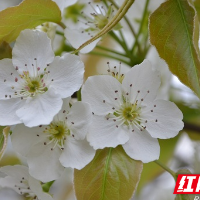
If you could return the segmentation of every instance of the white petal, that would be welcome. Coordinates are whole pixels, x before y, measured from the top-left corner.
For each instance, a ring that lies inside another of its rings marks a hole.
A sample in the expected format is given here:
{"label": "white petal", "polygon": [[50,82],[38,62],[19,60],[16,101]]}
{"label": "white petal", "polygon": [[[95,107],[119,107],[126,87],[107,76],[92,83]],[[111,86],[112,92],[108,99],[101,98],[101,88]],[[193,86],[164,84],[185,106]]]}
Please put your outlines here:
{"label": "white petal", "polygon": [[57,113],[59,114],[55,115],[53,121],[64,121],[66,116],[66,113],[68,113],[70,109],[70,105],[69,104],[71,100],[71,97],[69,97],[64,99],[63,100],[63,104],[61,110]]}
{"label": "white petal", "polygon": [[78,1],[76,0],[53,0],[55,3],[56,1],[56,3],[60,9],[61,11],[62,13],[64,9],[65,8],[74,4]]}
{"label": "white petal", "polygon": [[115,109],[120,107],[120,102],[123,102],[122,97],[121,85],[119,81],[113,77],[108,75],[97,75],[99,76],[95,76],[89,77],[85,83],[82,88],[82,101],[90,104],[93,113],[99,115],[105,115],[109,113],[113,113],[114,112],[113,108],[116,108]]}
{"label": "white petal", "polygon": [[70,54],[64,54],[64,56],[60,57],[56,57],[54,60],[47,69],[50,72],[48,76],[49,81],[51,81],[50,87],[54,88],[56,93],[60,95],[63,99],[70,96],[76,91],[80,88],[83,82],[84,68],[84,63],[80,60],[79,56],[74,55]]}
{"label": "white petal", "polygon": [[5,166],[0,168],[0,171],[8,175],[9,176],[10,176],[19,180],[19,182],[22,178],[23,176],[27,181],[29,176],[28,169],[26,166],[19,165],[15,165],[13,166]]}
{"label": "white petal", "polygon": [[18,125],[16,125],[11,136],[12,141],[12,145],[15,150],[23,156],[26,156],[28,153],[31,147],[35,144],[44,139],[43,128],[37,127],[33,128],[29,128],[25,126],[22,124]]}
{"label": "white petal", "polygon": [[89,144],[86,140],[77,140],[73,138],[69,137],[68,137],[65,143],[64,151],[63,152],[60,157],[60,161],[63,166],[68,167],[79,169],[79,170],[86,166],[93,158],[95,154],[95,151]]}
{"label": "white petal", "polygon": [[126,153],[132,158],[136,160],[140,160],[144,163],[150,162],[159,158],[160,152],[160,147],[158,142],[157,139],[151,137],[148,132],[144,130],[145,131],[135,131],[130,133],[130,138],[128,142],[123,145],[122,145]]}
{"label": "white petal", "polygon": [[[11,95],[13,99],[14,95],[14,90],[11,88],[14,87],[15,89],[19,87],[17,82],[15,82],[16,77],[19,81],[19,75],[16,70],[15,70],[11,59],[2,59],[4,60],[0,60],[0,83],[1,81],[0,90],[0,99],[8,99],[10,94]],[[7,96],[7,97],[5,96],[6,94]]]}
{"label": "white petal", "polygon": [[4,126],[7,125],[12,125],[22,123],[22,122],[16,114],[16,110],[20,107],[21,107],[24,101],[23,101],[19,98],[15,99],[1,100],[0,101],[0,125]]}
{"label": "white petal", "polygon": [[45,145],[43,144],[45,143],[38,143],[32,147],[28,155],[27,156],[27,160],[29,168],[30,175],[37,179],[42,181],[44,182],[48,182],[56,179],[60,177],[64,169],[58,160],[61,153],[61,151],[60,149],[56,147],[52,150],[50,149],[53,148],[53,144]]}
{"label": "white petal", "polygon": [[[146,112],[141,117],[147,120],[146,126],[146,130],[150,133],[152,137],[157,138],[165,139],[168,138],[175,137],[183,127],[184,125],[182,121],[183,117],[183,114],[173,102],[171,102],[163,100],[156,100],[150,104],[143,112]],[[150,111],[152,110],[153,112]]]}
{"label": "white petal", "polygon": [[89,104],[80,102],[75,102],[77,103],[72,104],[72,106],[68,115],[67,116],[67,121],[69,125],[68,127],[70,127],[70,130],[77,140],[78,139],[84,139],[88,131],[90,123],[91,123],[92,114],[91,109]]}
{"label": "white petal", "polygon": [[[20,184],[20,180],[13,177],[8,176],[4,178],[0,178],[0,187],[7,188],[11,188],[17,192],[19,195],[20,193],[19,189],[15,187],[15,185],[19,185]],[[1,188],[0,190],[1,192]]]}
{"label": "white petal", "polygon": [[[85,31],[82,29],[78,30],[74,29],[70,29],[66,28],[64,33],[66,38],[73,47],[77,49],[78,48],[84,43],[92,38],[91,36],[95,36],[97,34],[96,32],[92,33],[89,35],[87,31]],[[94,48],[100,40],[102,38],[98,38],[98,39],[88,45],[79,51],[82,53],[87,53],[93,50]]]}
{"label": "white petal", "polygon": [[39,95],[36,96],[29,99],[27,99],[26,103],[19,109],[16,112],[21,121],[23,121],[26,126],[30,127],[37,126],[43,124],[48,124],[52,121],[54,116],[58,113],[62,106],[62,100],[60,97],[60,96],[54,94],[52,91],[49,90],[43,94]]}
{"label": "white petal", "polygon": [[50,194],[43,192],[42,187],[40,181],[37,180],[30,176],[29,175],[29,180],[28,180],[30,188],[33,192],[35,194],[36,194],[39,200],[53,200],[53,199],[50,195]]}
{"label": "white petal", "polygon": [[135,66],[129,71],[125,74],[125,77],[122,83],[123,89],[125,93],[129,92],[129,97],[132,103],[136,100],[141,101],[139,100],[143,99],[142,104],[147,104],[153,100],[154,100],[157,94],[158,89],[160,85],[160,79],[156,71],[153,71],[152,68],[151,64],[148,60],[144,60],[141,64]]}
{"label": "white petal", "polygon": [[124,127],[120,126],[117,129],[116,125],[116,121],[115,123],[112,119],[107,120],[105,117],[101,116],[93,116],[93,118],[88,135],[87,134],[87,139],[91,145],[92,147],[93,145],[94,149],[102,149],[106,147],[116,147],[117,145],[126,143],[128,140],[129,139],[128,132]]}
{"label": "white petal", "polygon": [[[31,76],[33,76],[37,70],[38,66],[42,71],[48,66],[46,65],[52,62],[54,58],[54,54],[51,45],[51,41],[48,37],[46,33],[38,31],[28,30],[29,29],[22,31],[16,41],[15,45],[13,49],[13,61],[14,67],[19,67],[18,71],[21,73],[28,70]],[[33,63],[34,67],[32,65]],[[34,59],[36,58],[37,60]]]}

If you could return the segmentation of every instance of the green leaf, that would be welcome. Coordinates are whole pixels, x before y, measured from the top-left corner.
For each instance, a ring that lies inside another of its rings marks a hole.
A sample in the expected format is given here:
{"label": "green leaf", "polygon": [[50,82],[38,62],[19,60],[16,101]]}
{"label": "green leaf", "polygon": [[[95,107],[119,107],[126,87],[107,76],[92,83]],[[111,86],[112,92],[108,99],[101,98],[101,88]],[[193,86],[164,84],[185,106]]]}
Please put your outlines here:
{"label": "green leaf", "polygon": [[0,60],[6,58],[12,58],[12,50],[8,43],[4,42],[3,41],[0,45]]}
{"label": "green leaf", "polygon": [[200,55],[198,47],[199,32],[198,19],[194,9],[188,2],[187,0],[168,0],[159,7],[150,17],[150,22],[149,26],[150,32],[150,39],[151,43],[155,46],[159,54],[167,63],[172,73],[176,75],[180,80],[183,83],[189,87],[200,97],[200,64],[199,55]]}
{"label": "green leaf", "polygon": [[4,128],[2,127],[0,128],[4,130],[1,130],[0,135],[0,161],[3,156],[3,154],[7,146],[7,142],[10,129],[10,127],[6,127]]}
{"label": "green leaf", "polygon": [[178,196],[177,194],[175,200],[196,200],[200,199],[200,198],[197,198],[195,199],[196,196],[200,197],[200,195],[190,194],[179,194]]}
{"label": "green leaf", "polygon": [[74,175],[74,179],[75,189],[77,200],[129,200],[132,196],[136,188],[139,181],[143,166],[142,161],[136,161],[130,158],[123,150],[122,146],[118,146],[116,149],[110,148],[106,148],[102,150],[98,150],[95,157],[91,163],[81,170],[75,170]]}
{"label": "green leaf", "polygon": [[199,0],[195,0],[194,5],[197,12],[198,18],[200,22],[200,1]]}
{"label": "green leaf", "polygon": [[0,43],[5,40],[8,44],[9,43],[15,40],[18,36],[21,31],[25,29],[31,29],[45,22],[52,22],[59,23],[61,20],[61,12],[56,3],[50,0],[24,0],[20,5],[13,7],[8,8],[0,12],[0,25],[1,29],[0,36]]}

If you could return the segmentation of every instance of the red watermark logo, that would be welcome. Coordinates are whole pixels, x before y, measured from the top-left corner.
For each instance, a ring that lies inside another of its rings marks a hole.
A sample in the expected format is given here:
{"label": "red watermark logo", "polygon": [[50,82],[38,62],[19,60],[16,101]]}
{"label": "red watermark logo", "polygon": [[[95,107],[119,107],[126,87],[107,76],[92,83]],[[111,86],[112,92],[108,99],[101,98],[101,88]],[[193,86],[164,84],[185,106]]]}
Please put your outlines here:
{"label": "red watermark logo", "polygon": [[200,194],[200,174],[179,174],[177,180],[176,185],[174,190],[174,194]]}

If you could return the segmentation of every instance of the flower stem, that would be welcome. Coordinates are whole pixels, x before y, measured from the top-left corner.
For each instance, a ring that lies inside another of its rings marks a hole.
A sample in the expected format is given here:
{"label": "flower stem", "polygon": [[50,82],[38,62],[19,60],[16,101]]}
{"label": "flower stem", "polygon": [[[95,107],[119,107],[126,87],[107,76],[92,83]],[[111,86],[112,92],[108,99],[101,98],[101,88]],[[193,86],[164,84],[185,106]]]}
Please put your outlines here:
{"label": "flower stem", "polygon": [[93,51],[88,54],[92,55],[96,55],[109,58],[117,60],[126,64],[130,66],[130,63],[127,61],[118,57],[117,57],[104,53]]}
{"label": "flower stem", "polygon": [[146,0],[146,2],[143,14],[141,23],[140,24],[139,30],[135,38],[135,42],[132,49],[132,52],[134,52],[134,50],[138,43],[138,39],[142,31],[143,26],[145,21],[146,13],[148,8],[149,2],[149,0]]}
{"label": "flower stem", "polygon": [[62,22],[61,22],[57,23],[57,24],[64,29],[66,29],[66,25]]}
{"label": "flower stem", "polygon": [[[133,27],[130,22],[126,16],[124,16],[124,19],[127,24],[133,35],[136,40],[135,41],[138,47],[138,51],[140,52],[141,51],[140,44],[139,44],[137,35]],[[116,1],[110,0],[109,1],[118,9],[119,9],[118,5],[114,2]]]}
{"label": "flower stem", "polygon": [[78,52],[83,48],[94,41],[102,36],[107,33],[114,28],[117,24],[124,16],[128,10],[134,2],[136,0],[125,0],[123,4],[120,8],[117,13],[113,18],[99,33],[89,40],[87,41],[83,44],[77,49],[73,52],[74,54]]}
{"label": "flower stem", "polygon": [[128,56],[124,54],[114,50],[101,46],[97,45],[96,48],[109,52],[115,54],[126,57]]}
{"label": "flower stem", "polygon": [[176,181],[176,173],[169,168],[165,165],[164,164],[157,160],[154,161],[154,162],[166,171],[171,174],[175,181]]}
{"label": "flower stem", "polygon": [[77,92],[77,100],[80,101],[82,100],[81,93],[81,87]]}

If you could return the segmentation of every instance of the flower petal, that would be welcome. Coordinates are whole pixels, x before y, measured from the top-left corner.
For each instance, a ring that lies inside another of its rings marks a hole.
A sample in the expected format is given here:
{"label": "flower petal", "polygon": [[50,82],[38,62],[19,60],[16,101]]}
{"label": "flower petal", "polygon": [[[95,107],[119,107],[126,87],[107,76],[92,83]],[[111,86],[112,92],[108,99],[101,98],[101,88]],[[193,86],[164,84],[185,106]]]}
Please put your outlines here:
{"label": "flower petal", "polygon": [[91,123],[92,114],[91,109],[89,104],[81,102],[77,102],[73,104],[69,112],[69,114],[67,114],[67,120],[68,126],[70,129],[70,130],[77,140],[78,139],[84,139],[88,131],[90,123]]}
{"label": "flower petal", "polygon": [[[1,192],[1,187],[6,188],[11,188],[16,192],[17,192],[19,195],[21,191],[19,191],[19,189],[14,186],[18,184],[19,186],[20,180],[13,177],[7,176],[4,178],[0,178],[0,190]],[[5,199],[7,200],[7,198]]]}
{"label": "flower petal", "polygon": [[19,184],[20,182],[20,181],[23,177],[26,180],[28,180],[29,175],[28,171],[28,167],[20,165],[8,166],[10,165],[6,166],[0,168],[0,172],[2,172],[7,175],[13,178],[14,179],[19,180]]}
{"label": "flower petal", "polygon": [[132,158],[136,160],[140,160],[144,163],[147,163],[158,159],[160,154],[160,147],[158,142],[157,139],[151,137],[147,131],[143,130],[144,131],[135,131],[130,133],[130,138],[128,142],[123,145],[122,145],[126,153]]}
{"label": "flower petal", "polygon": [[53,0],[55,3],[56,1],[56,3],[60,9],[61,11],[62,13],[64,9],[65,8],[74,4],[78,1],[76,0]]}
{"label": "flower petal", "polygon": [[19,98],[15,99],[1,100],[0,101],[0,125],[3,126],[8,125],[12,125],[22,123],[22,122],[16,114],[16,110],[23,105],[24,101]]}
{"label": "flower petal", "polygon": [[157,92],[160,85],[160,79],[157,73],[158,72],[153,71],[152,68],[151,64],[148,60],[144,60],[141,64],[135,66],[125,74],[125,77],[122,83],[123,89],[125,93],[129,93],[129,99],[133,104],[137,99],[139,102],[142,101],[142,104],[147,104],[156,98]]}
{"label": "flower petal", "polygon": [[93,158],[95,154],[95,151],[89,144],[86,140],[77,140],[73,138],[69,137],[68,137],[65,143],[64,151],[62,153],[59,160],[63,166],[68,167],[79,169],[79,170],[86,166]]}
{"label": "flower petal", "polygon": [[14,67],[18,67],[19,72],[21,75],[23,71],[27,71],[27,69],[32,77],[37,71],[38,66],[42,71],[46,68],[48,64],[52,62],[54,58],[54,53],[51,46],[51,41],[48,37],[46,33],[38,31],[28,30],[29,29],[22,31],[16,41],[15,45],[13,49],[13,61]]}
{"label": "flower petal", "polygon": [[64,56],[60,57],[56,57],[52,63],[47,68],[48,72],[49,70],[50,72],[48,76],[48,80],[51,81],[50,87],[54,88],[55,92],[61,96],[63,98],[69,97],[70,96],[76,91],[80,88],[83,82],[84,68],[84,63],[80,60],[79,56],[74,55],[65,53]]}
{"label": "flower petal", "polygon": [[32,190],[34,194],[36,194],[39,200],[53,200],[53,199],[50,195],[50,194],[43,192],[42,187],[40,181],[37,180],[30,176],[29,177],[28,181],[29,183],[30,189]]}
{"label": "flower petal", "polygon": [[39,143],[35,145],[31,148],[31,149],[27,156],[27,160],[29,168],[30,175],[39,180],[43,182],[48,182],[56,179],[60,177],[64,169],[64,167],[59,163],[58,159],[61,153],[61,151],[59,148],[55,148],[52,150],[51,150],[53,147],[53,144],[47,144],[49,145],[43,143]]}
{"label": "flower petal", "polygon": [[30,127],[37,126],[43,124],[48,124],[52,121],[54,116],[58,113],[62,106],[62,100],[60,97],[60,96],[54,94],[53,91],[48,90],[48,91],[43,94],[27,99],[25,103],[21,108],[17,110],[17,116],[21,119],[19,120],[23,121],[26,126]]}
{"label": "flower petal", "polygon": [[89,132],[87,136],[87,140],[89,141],[90,145],[94,147],[94,149],[102,149],[106,147],[116,147],[117,145],[126,143],[128,140],[129,139],[128,132],[124,127],[120,126],[117,129],[116,124],[117,123],[110,119],[108,120],[103,116],[93,116],[93,118],[91,126]]}
{"label": "flower petal", "polygon": [[175,137],[183,127],[184,125],[182,121],[183,117],[183,114],[173,102],[171,102],[163,100],[156,100],[153,102],[141,112],[145,114],[142,114],[142,118],[146,119],[147,121],[146,125],[146,129],[150,134],[152,137],[157,138],[164,139],[168,138]]}
{"label": "flower petal", "polygon": [[18,83],[15,81],[20,79],[19,76],[19,75],[16,70],[15,70],[11,59],[2,59],[4,60],[0,60],[0,80],[1,84],[0,89],[0,99],[8,99],[11,94],[12,98],[15,97],[14,94],[14,90],[11,88],[14,87],[15,89],[18,88]]}
{"label": "flower petal", "polygon": [[25,126],[22,124],[18,125],[16,125],[11,136],[12,141],[12,145],[15,150],[23,156],[26,156],[30,150],[30,149],[33,145],[38,143],[40,141],[44,139],[43,129],[39,127],[31,128],[29,128]]}
{"label": "flower petal", "polygon": [[123,101],[122,98],[122,94],[121,85],[119,81],[113,77],[108,75],[97,75],[99,76],[95,76],[89,77],[85,83],[82,88],[82,101],[90,104],[91,108],[94,113],[94,114],[101,115],[105,115],[109,113],[113,113],[115,107],[115,109],[120,107],[120,103]]}
{"label": "flower petal", "polygon": [[[78,30],[74,29],[70,29],[66,28],[64,33],[66,38],[73,47],[77,49],[78,48],[84,43],[89,40],[92,39],[90,38],[94,36],[98,33],[95,32],[91,34],[93,35],[89,34],[88,33],[88,32],[83,29]],[[93,50],[96,45],[100,40],[102,38],[98,38],[98,39],[87,45],[87,46],[80,50],[81,53],[87,53]]]}

